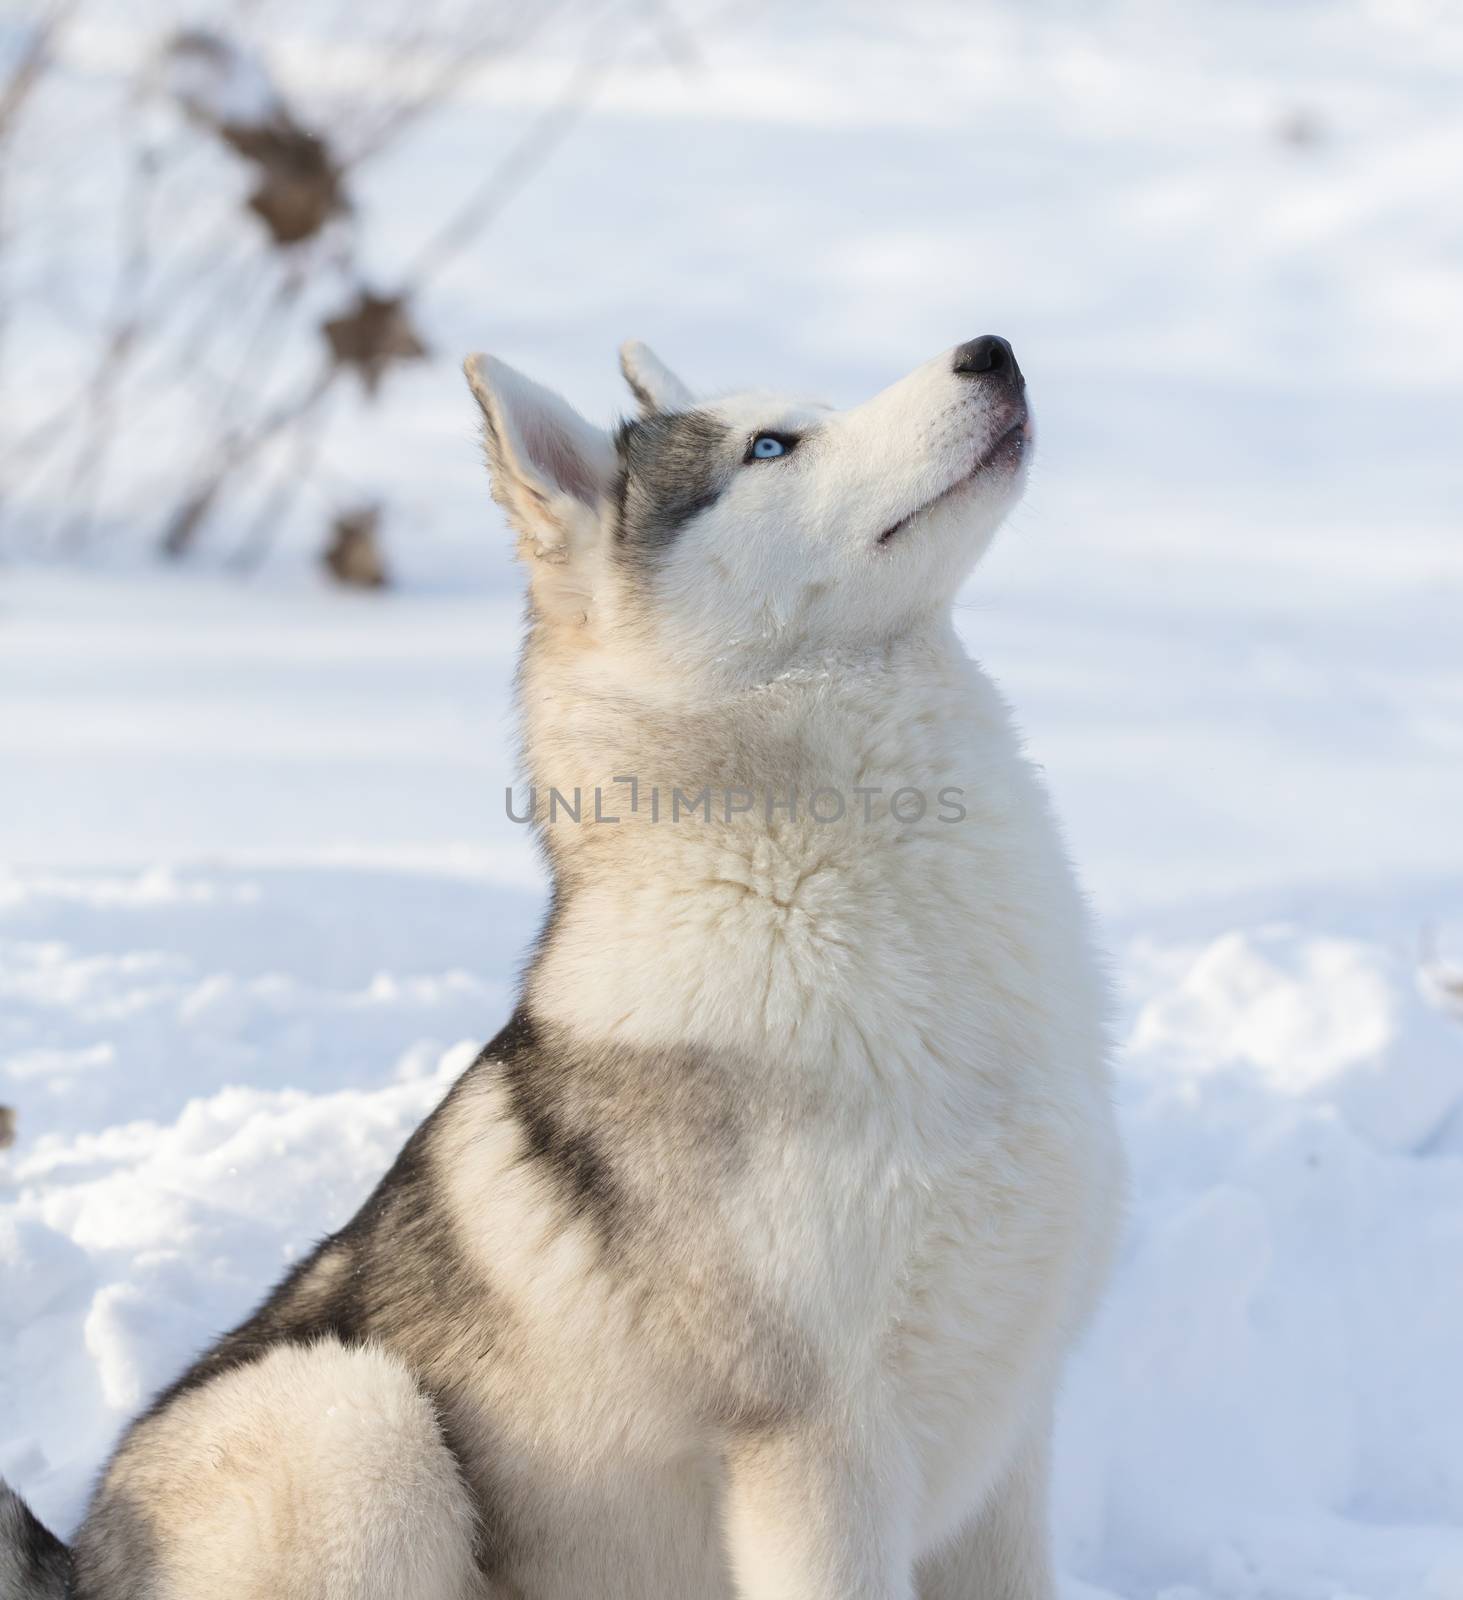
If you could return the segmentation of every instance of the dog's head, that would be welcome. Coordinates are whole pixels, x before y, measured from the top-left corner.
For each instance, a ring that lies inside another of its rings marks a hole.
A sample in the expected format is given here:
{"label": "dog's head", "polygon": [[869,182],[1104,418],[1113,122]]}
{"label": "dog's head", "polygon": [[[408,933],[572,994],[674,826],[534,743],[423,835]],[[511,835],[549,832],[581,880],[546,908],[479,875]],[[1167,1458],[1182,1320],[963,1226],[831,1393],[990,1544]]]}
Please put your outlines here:
{"label": "dog's head", "polygon": [[622,367],[639,404],[639,415],[610,434],[589,424],[564,401],[491,356],[472,356],[465,370],[483,413],[493,491],[514,526],[530,569],[536,625],[593,646],[614,646],[650,656],[689,686],[711,679],[746,685],[848,650],[875,648],[946,613],[957,588],[1021,492],[1032,432],[1023,377],[1007,341],[987,335],[945,352],[866,402],[847,411],[758,391],[701,401],[643,345],[631,342],[622,350]]}

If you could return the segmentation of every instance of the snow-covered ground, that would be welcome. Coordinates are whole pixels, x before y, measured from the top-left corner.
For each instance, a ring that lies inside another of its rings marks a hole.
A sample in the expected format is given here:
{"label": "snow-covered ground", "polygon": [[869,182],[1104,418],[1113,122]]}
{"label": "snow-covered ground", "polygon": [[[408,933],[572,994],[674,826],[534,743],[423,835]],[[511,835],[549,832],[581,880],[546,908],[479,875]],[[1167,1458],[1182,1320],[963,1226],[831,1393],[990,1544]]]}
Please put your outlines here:
{"label": "snow-covered ground", "polygon": [[[384,599],[321,590],[293,546],[253,582],[144,570],[129,560],[0,569],[0,1101],[19,1108],[20,1142],[0,1159],[0,1470],[64,1529],[127,1413],[362,1197],[410,1128],[503,1018],[542,896],[537,864],[503,807],[518,596],[451,356],[486,344],[608,417],[619,405],[613,346],[637,333],[705,386],[777,381],[852,401],[954,341],[991,328],[1010,335],[1028,372],[1042,436],[1030,499],[963,597],[961,631],[1018,704],[1102,916],[1119,986],[1120,1105],[1135,1173],[1130,1231],[1113,1291],[1072,1372],[1062,1411],[1057,1532],[1070,1600],[1459,1600],[1463,1595],[1463,104],[1463,25],[1454,6],[1419,0],[1169,7],[1143,0],[1009,4],[735,9],[699,22],[693,76],[636,43],[573,139],[425,306],[439,360],[403,378],[382,411],[338,432],[333,462],[403,508],[392,553],[403,582]],[[554,93],[562,63],[544,58],[487,83],[373,180],[409,235],[437,180],[476,160]],[[1302,113],[1311,142],[1276,137]],[[307,90],[315,58],[289,57]]]}

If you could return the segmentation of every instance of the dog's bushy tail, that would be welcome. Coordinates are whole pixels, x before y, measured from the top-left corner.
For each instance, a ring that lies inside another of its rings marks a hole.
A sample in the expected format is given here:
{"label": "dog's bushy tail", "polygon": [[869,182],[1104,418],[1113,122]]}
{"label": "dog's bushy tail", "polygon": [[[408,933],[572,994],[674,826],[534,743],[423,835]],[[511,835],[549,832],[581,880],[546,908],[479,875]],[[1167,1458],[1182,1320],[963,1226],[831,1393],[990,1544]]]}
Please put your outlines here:
{"label": "dog's bushy tail", "polygon": [[71,1563],[68,1548],[38,1521],[25,1503],[0,1478],[0,1600],[65,1600]]}

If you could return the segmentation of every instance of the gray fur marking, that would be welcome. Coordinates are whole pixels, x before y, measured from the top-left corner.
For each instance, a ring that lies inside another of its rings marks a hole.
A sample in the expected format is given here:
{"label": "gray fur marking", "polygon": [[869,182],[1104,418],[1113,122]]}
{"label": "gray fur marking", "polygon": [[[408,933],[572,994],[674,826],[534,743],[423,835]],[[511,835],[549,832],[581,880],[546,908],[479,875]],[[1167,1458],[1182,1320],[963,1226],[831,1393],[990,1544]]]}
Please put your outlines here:
{"label": "gray fur marking", "polygon": [[70,1558],[66,1547],[40,1523],[19,1496],[0,1479],[0,1600],[60,1600],[66,1595]]}
{"label": "gray fur marking", "polygon": [[617,541],[622,550],[651,554],[668,546],[691,518],[715,503],[728,484],[739,460],[731,430],[706,411],[657,413],[622,424],[616,442],[621,464]]}
{"label": "gray fur marking", "polygon": [[159,1582],[159,1564],[146,1510],[134,1503],[130,1496],[114,1492],[105,1494],[89,1511],[75,1543],[73,1587],[65,1592],[69,1600],[110,1600],[114,1597],[150,1597],[156,1593]]}

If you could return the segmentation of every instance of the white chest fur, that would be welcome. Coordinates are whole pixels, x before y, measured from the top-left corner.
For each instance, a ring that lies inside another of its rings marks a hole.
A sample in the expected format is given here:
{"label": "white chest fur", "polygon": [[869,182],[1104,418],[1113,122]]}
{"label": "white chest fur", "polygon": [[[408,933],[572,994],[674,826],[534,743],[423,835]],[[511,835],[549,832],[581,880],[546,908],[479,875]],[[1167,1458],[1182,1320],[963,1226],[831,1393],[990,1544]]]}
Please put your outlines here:
{"label": "white chest fur", "polygon": [[[550,841],[575,883],[530,981],[534,1010],[582,1037],[644,1051],[676,1046],[711,1053],[739,1082],[741,1153],[715,1187],[714,1218],[690,1221],[731,1238],[747,1278],[816,1331],[830,1369],[851,1375],[879,1372],[917,1465],[920,1543],[941,1538],[976,1502],[1033,1411],[1046,1403],[1056,1364],[1100,1274],[1116,1214],[1119,1174],[1108,1101],[1101,997],[1082,907],[1043,795],[993,687],[953,648],[840,682],[793,684],[744,707],[720,748],[693,731],[681,749],[656,748],[664,729],[630,729],[617,772],[637,771],[642,812],[617,824],[584,824]],[[713,815],[667,815],[672,788],[689,795],[710,786]],[[611,778],[581,763],[540,781],[589,791]],[[807,814],[817,788],[843,794],[845,817],[830,823]],[[921,795],[926,809],[919,822],[900,822],[888,802],[900,789]],[[726,819],[721,794],[732,785],[756,795],[754,808]],[[801,815],[760,802],[798,792]],[[658,821],[646,814],[651,787],[663,791]]]}

